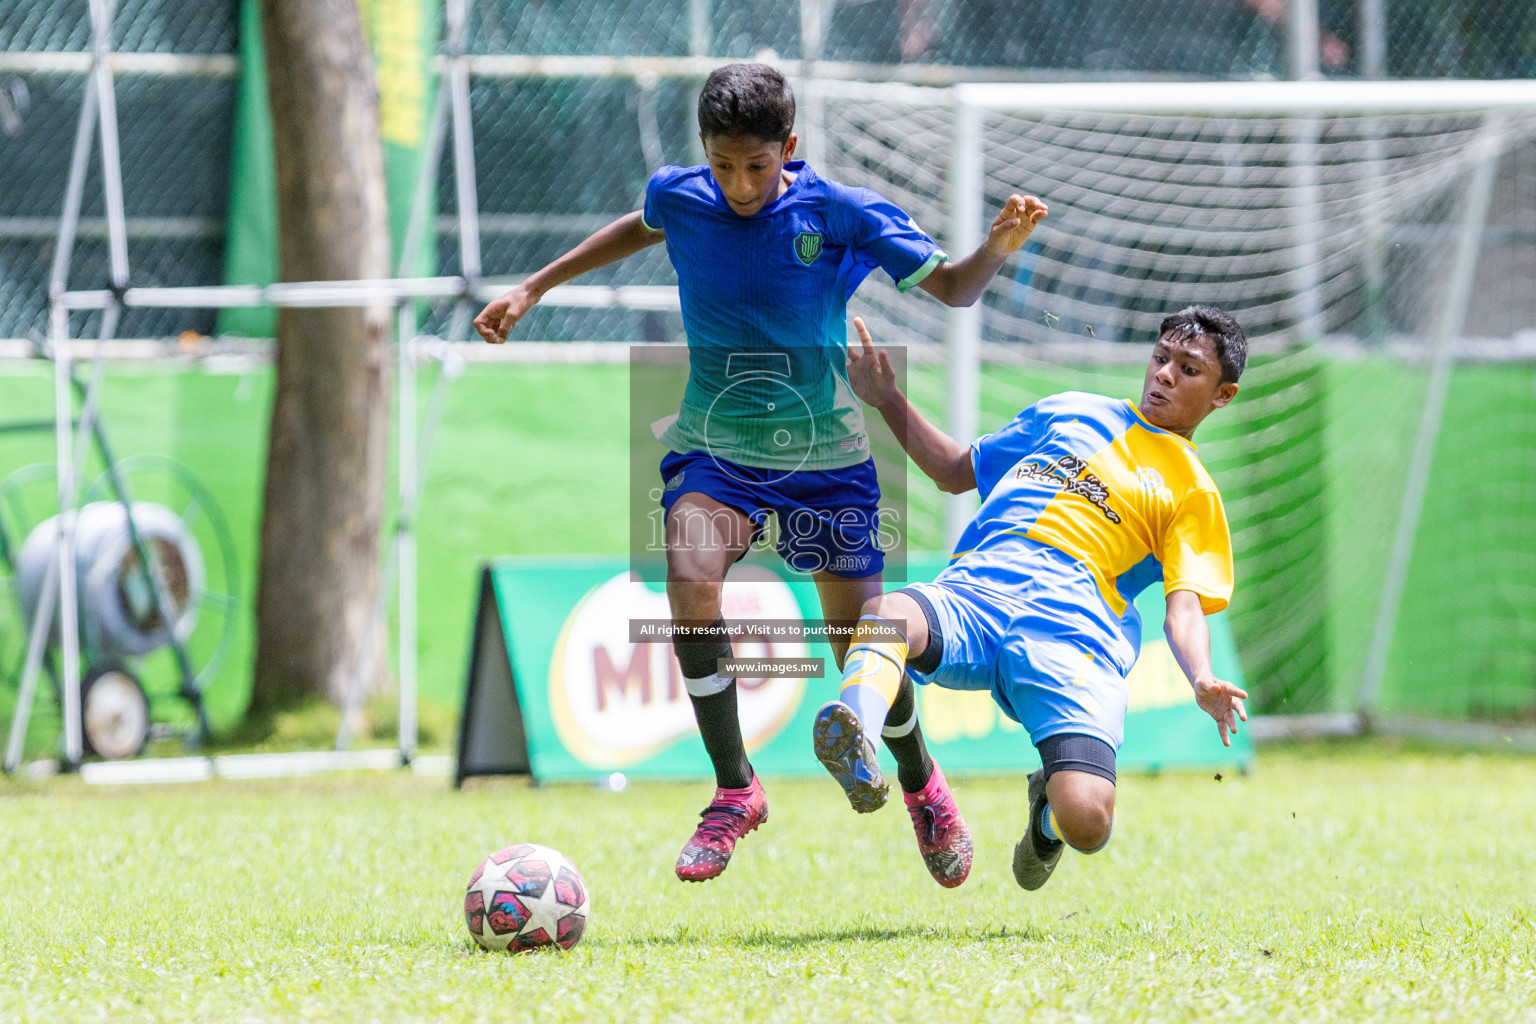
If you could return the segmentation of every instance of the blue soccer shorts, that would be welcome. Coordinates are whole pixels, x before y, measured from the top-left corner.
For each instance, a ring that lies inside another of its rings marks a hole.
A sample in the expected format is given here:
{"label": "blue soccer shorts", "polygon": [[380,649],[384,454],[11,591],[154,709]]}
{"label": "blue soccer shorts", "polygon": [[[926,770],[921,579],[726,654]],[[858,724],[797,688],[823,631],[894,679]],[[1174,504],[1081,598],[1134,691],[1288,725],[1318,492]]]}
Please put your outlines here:
{"label": "blue soccer shorts", "polygon": [[1040,544],[1010,566],[1006,578],[992,571],[979,578],[959,563],[946,569],[931,583],[910,584],[901,591],[915,597],[931,621],[929,648],[907,666],[919,682],[960,690],[990,690],[1001,709],[1025,728],[1035,746],[1055,735],[1071,733],[1098,737],[1117,751],[1123,739],[1128,690],[1125,679],[1138,653],[1119,627],[1121,621],[1109,610],[1088,567],[1056,549]]}
{"label": "blue soccer shorts", "polygon": [[760,469],[741,465],[697,449],[683,454],[669,452],[659,464],[664,486],[660,502],[668,515],[683,493],[700,493],[741,511],[754,524],[754,543],[765,529],[770,512],[778,519],[777,551],[791,569],[802,573],[825,572],[848,578],[863,578],[882,571],[885,559],[879,544],[879,487],[873,459],[842,469],[822,471]]}

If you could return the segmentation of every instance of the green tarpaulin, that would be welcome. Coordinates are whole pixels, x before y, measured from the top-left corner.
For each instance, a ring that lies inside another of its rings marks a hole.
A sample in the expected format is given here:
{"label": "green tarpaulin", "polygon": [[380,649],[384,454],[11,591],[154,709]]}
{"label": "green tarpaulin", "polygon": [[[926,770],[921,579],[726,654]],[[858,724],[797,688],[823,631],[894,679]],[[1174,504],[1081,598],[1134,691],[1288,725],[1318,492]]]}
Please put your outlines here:
{"label": "green tarpaulin", "polygon": [[[631,582],[623,559],[503,558],[488,569],[502,634],[480,638],[477,679],[471,681],[463,728],[473,737],[477,707],[506,709],[487,688],[507,685],[504,666],[487,663],[485,639],[505,642],[529,771],[543,779],[598,777],[614,771],[649,777],[707,776],[711,771],[668,643],[632,643],[632,621],[667,620],[669,607],[663,585]],[[1130,709],[1119,764],[1128,771],[1248,764],[1253,748],[1242,731],[1230,749],[1222,746],[1213,720],[1200,710],[1161,633],[1163,608],[1160,588],[1151,587],[1138,602],[1146,632],[1140,659],[1130,678]],[[838,692],[837,670],[827,644],[766,636],[737,644],[737,656],[825,659],[821,678],[738,679],[743,732],[755,767],[766,774],[822,772],[810,753],[810,727],[815,710]],[[967,773],[1026,772],[1040,764],[1023,728],[999,712],[989,693],[920,687],[919,708],[928,745],[946,771]],[[766,565],[740,567],[741,582],[727,584],[724,614],[729,620],[816,621],[820,615],[814,586],[802,577],[785,578]],[[1224,614],[1210,619],[1216,674],[1242,686],[1242,673]],[[932,579],[944,561],[913,557],[910,579]],[[498,760],[472,748],[465,753],[467,775]],[[522,763],[520,750],[503,764]],[[480,732],[492,744],[500,738]]]}
{"label": "green tarpaulin", "polygon": [[[359,0],[359,9],[375,65],[394,266],[405,235],[419,167],[426,146],[437,81],[430,65],[437,48],[441,20],[438,0]],[[244,0],[241,11],[241,77],[232,155],[224,281],[231,284],[270,284],[278,279],[277,224],[272,126],[269,106],[259,0]],[[218,333],[269,338],[275,333],[276,311],[270,308],[222,309],[217,326]],[[435,232],[424,232],[413,272],[429,276],[436,267]],[[422,213],[430,225],[436,214],[434,204]]]}

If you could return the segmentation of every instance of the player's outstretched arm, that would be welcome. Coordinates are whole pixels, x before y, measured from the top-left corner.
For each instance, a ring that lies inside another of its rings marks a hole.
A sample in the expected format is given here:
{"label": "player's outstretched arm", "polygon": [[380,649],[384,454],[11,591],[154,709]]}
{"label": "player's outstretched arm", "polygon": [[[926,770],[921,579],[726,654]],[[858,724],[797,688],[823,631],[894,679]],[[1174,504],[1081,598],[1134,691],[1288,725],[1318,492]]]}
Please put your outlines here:
{"label": "player's outstretched arm", "polygon": [[1036,197],[1014,194],[1009,197],[1002,210],[994,220],[987,240],[973,253],[957,261],[941,263],[918,285],[949,306],[969,306],[975,303],[1009,256],[1023,246],[1040,220],[1049,214],[1046,204]]}
{"label": "player's outstretched arm", "polygon": [[589,271],[624,258],[664,239],[664,233],[644,225],[641,211],[637,210],[623,216],[599,230],[570,250],[488,304],[474,321],[474,328],[487,343],[496,344],[505,342],[512,328],[550,289]]}
{"label": "player's outstretched arm", "polygon": [[1223,744],[1230,747],[1230,735],[1236,735],[1236,720],[1248,721],[1243,701],[1249,695],[1231,683],[1216,678],[1211,667],[1209,630],[1198,594],[1187,590],[1175,590],[1167,595],[1165,634],[1171,649],[1194,689],[1197,702],[1216,722]]}
{"label": "player's outstretched arm", "polygon": [[974,488],[976,483],[969,447],[961,444],[932,424],[915,408],[896,384],[894,370],[885,352],[876,350],[866,326],[860,317],[852,320],[861,342],[857,350],[850,347],[848,358],[848,376],[855,395],[878,410],[915,464],[945,492],[961,493]]}

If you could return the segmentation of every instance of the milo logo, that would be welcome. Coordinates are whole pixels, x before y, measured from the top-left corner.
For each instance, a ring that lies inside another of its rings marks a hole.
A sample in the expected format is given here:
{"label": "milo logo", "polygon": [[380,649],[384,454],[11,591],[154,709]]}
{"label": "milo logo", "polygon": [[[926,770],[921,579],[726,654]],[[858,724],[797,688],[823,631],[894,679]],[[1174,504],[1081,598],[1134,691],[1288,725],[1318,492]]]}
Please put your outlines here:
{"label": "milo logo", "polygon": [[[670,610],[666,594],[630,580],[625,571],[590,591],[567,616],[552,651],[549,680],[550,712],[564,749],[586,765],[604,770],[632,766],[662,752],[696,730],[693,710],[671,642],[630,643],[630,619],[669,620]],[[747,750],[757,750],[777,736],[800,706],[806,685],[804,678],[737,678],[740,723]],[[798,620],[802,613],[792,590],[780,577],[760,567],[741,566],[723,586],[722,613],[726,619]],[[736,639],[735,655],[744,658],[805,658],[809,648],[803,639],[751,636]]]}

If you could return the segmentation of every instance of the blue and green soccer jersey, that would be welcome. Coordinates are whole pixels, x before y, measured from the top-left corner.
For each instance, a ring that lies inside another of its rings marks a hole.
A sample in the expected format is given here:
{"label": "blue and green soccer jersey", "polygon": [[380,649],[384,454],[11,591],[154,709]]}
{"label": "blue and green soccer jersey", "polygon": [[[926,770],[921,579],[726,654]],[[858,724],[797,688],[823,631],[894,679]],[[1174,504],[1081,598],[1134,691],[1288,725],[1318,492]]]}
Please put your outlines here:
{"label": "blue and green soccer jersey", "polygon": [[785,470],[833,470],[855,465],[870,458],[861,408],[846,379],[846,303],[870,271],[883,268],[903,292],[921,282],[946,255],[903,211],[874,192],[818,177],[803,161],[785,164],[796,177],[785,193],[748,218],[731,210],[708,167],[662,167],[649,180],[643,212],[645,225],[665,232],[667,252],[678,277],[682,314],[690,350],[690,377],[678,417],[660,437],[676,453],[701,450],[745,466]]}

